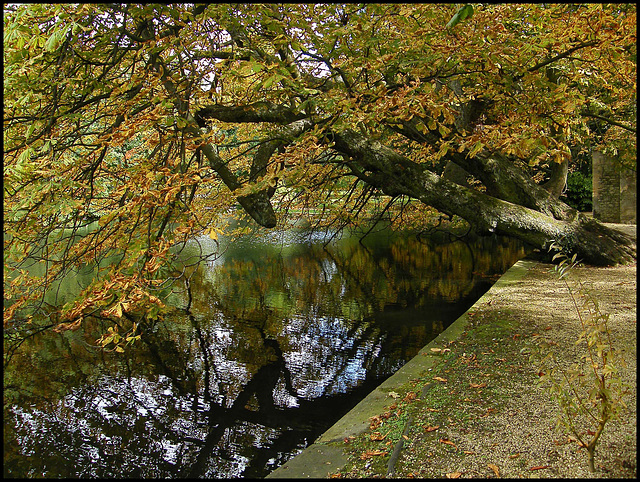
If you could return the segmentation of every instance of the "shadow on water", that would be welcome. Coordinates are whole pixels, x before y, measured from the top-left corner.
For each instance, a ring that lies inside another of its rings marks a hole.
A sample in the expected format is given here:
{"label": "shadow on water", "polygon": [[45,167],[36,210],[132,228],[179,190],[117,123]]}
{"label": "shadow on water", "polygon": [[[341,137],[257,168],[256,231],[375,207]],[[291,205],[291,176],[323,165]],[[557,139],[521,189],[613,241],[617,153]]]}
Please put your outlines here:
{"label": "shadow on water", "polygon": [[522,245],[497,237],[451,242],[426,242],[413,236],[380,236],[362,242],[350,237],[323,247],[322,239],[247,240],[226,246],[224,254],[209,264],[201,264],[183,279],[184,288],[170,299],[176,310],[144,334],[142,341],[122,356],[99,352],[92,346],[104,326],[98,321],[88,322],[82,331],[44,334],[26,341],[4,372],[4,476],[20,477],[263,477],[306,447],[384,379],[390,376],[475,302],[525,252]]}

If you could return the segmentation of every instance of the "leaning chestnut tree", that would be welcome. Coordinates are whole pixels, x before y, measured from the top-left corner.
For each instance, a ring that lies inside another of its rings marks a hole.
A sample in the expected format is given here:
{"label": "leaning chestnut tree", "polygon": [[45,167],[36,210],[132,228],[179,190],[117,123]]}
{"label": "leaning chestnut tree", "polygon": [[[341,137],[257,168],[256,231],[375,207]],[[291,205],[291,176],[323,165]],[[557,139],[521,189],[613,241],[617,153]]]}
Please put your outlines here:
{"label": "leaning chestnut tree", "polygon": [[[221,217],[238,207],[260,225],[271,228],[296,216],[309,216],[314,222],[343,225],[390,214],[396,222],[426,223],[430,213],[461,217],[479,233],[511,236],[541,249],[553,238],[585,262],[600,265],[633,262],[637,255],[634,241],[577,212],[559,199],[576,151],[601,152],[622,165],[635,169],[636,131],[636,6],[630,5],[505,4],[456,7],[450,4],[247,4],[9,4],[4,6],[4,255],[5,331],[37,326],[66,330],[78,327],[86,316],[101,316],[117,324],[157,316],[163,310],[162,289],[175,275],[175,248],[206,232],[215,238]],[[60,306],[46,298],[60,279],[93,266],[94,280],[77,296]]]}

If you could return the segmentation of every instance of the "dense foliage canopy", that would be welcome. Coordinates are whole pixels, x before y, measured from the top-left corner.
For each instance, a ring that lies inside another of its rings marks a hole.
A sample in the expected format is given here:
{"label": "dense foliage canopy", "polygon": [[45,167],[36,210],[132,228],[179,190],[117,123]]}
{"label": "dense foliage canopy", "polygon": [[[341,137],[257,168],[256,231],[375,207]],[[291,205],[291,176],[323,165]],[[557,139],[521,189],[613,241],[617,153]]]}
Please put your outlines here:
{"label": "dense foliage canopy", "polygon": [[[424,223],[435,212],[465,219],[480,233],[507,234],[543,249],[550,239],[565,239],[568,247],[589,262],[608,264],[635,259],[635,245],[558,201],[574,152],[600,150],[623,165],[636,169],[636,5],[522,4],[463,6],[448,4],[251,4],[245,5],[25,4],[4,6],[4,111],[5,327],[19,328],[42,314],[59,330],[77,327],[88,314],[115,320],[142,315],[153,318],[162,310],[161,289],[178,274],[171,267],[176,247],[205,232],[215,239],[223,220],[239,204],[260,226],[273,227],[304,216],[320,224],[342,226],[384,215],[396,223]],[[95,264],[98,275],[79,297],[62,307],[45,304],[45,295],[63,277]]]}

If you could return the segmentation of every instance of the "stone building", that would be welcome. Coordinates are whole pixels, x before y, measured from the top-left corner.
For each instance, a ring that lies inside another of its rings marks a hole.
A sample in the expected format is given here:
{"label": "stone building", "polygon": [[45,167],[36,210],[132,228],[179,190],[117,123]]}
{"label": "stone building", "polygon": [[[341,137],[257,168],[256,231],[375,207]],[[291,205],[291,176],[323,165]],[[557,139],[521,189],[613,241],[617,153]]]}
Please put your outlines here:
{"label": "stone building", "polygon": [[636,171],[621,168],[612,159],[598,151],[594,151],[592,156],[593,178],[593,217],[602,222],[632,224],[636,224],[637,202]]}

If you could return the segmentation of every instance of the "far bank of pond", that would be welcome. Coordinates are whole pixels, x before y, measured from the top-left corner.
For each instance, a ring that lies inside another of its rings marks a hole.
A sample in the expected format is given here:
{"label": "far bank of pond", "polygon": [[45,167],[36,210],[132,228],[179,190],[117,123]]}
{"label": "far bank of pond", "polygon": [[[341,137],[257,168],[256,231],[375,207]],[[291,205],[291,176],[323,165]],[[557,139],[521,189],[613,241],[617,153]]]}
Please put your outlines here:
{"label": "far bank of pond", "polygon": [[23,343],[4,373],[4,475],[15,477],[263,477],[309,445],[377,385],[401,367],[487,291],[495,279],[526,254],[521,244],[499,237],[439,241],[381,232],[360,242],[356,236],[324,244],[325,238],[315,233],[275,233],[270,239],[252,237],[219,247],[208,238],[195,240],[206,250],[221,248],[220,255],[192,270],[170,299],[177,310],[143,335],[143,341],[124,355],[102,353],[93,346],[103,327],[97,320],[77,332],[47,333]]}

